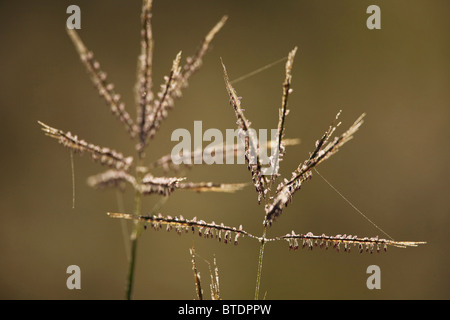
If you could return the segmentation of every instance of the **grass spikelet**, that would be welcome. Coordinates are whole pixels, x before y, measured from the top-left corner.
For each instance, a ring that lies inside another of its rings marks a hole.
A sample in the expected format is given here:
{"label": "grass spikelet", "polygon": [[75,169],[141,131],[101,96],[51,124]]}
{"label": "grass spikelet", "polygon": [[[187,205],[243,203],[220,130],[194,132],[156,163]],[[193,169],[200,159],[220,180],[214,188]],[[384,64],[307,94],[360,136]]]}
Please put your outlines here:
{"label": "grass spikelet", "polygon": [[221,300],[220,295],[219,276],[219,270],[217,264],[217,263],[215,256],[213,260],[214,268],[214,273],[213,271],[210,263],[207,264],[209,264],[210,278],[211,280],[210,285],[211,299],[214,300]]}
{"label": "grass spikelet", "polygon": [[302,248],[314,249],[312,247],[327,248],[332,247],[340,252],[342,245],[345,252],[350,252],[351,247],[358,247],[359,253],[366,252],[372,253],[376,251],[379,253],[382,247],[385,252],[388,246],[392,246],[401,248],[412,247],[416,247],[421,244],[425,244],[427,242],[402,241],[398,241],[383,239],[379,239],[378,236],[369,238],[368,237],[360,238],[356,236],[348,235],[325,236],[324,234],[320,235],[314,235],[310,232],[306,234],[296,234],[293,230],[292,233],[281,237],[276,238],[276,240],[286,240],[289,244],[289,248],[295,250],[299,248],[298,240],[302,241]]}
{"label": "grass spikelet", "polygon": [[[291,180],[283,182],[278,186],[276,195],[274,197],[271,203],[266,206],[266,215],[264,223],[265,226],[270,226],[273,222],[282,212],[284,207],[288,205],[292,198],[295,192],[299,190],[303,183],[311,178],[311,170],[319,164],[337,152],[344,144],[352,139],[355,132],[359,129],[363,122],[364,113],[356,120],[352,126],[339,137],[336,137],[333,141],[328,143],[328,141],[340,123],[336,125],[335,121],[324,134],[321,139],[317,141],[315,150],[311,153],[310,157],[293,172]],[[336,117],[336,121],[339,118],[340,111]]]}
{"label": "grass spikelet", "polygon": [[136,121],[138,125],[139,137],[142,144],[145,140],[145,136],[144,129],[147,115],[151,112],[153,97],[152,87],[153,87],[152,71],[153,57],[153,38],[151,22],[152,12],[151,14],[152,0],[145,0],[142,2],[141,25],[141,51],[138,58],[137,77],[135,92],[136,96],[137,112],[137,117]]}
{"label": "grass spikelet", "polygon": [[253,183],[258,194],[258,204],[264,198],[266,193],[265,191],[264,184],[261,173],[261,165],[258,154],[258,145],[255,137],[251,134],[250,127],[251,123],[245,117],[243,108],[241,106],[241,99],[237,95],[233,87],[231,86],[225,65],[222,63],[226,86],[230,99],[230,103],[234,108],[237,120],[237,126],[243,131],[245,143],[244,141],[245,158],[249,169],[251,171]]}
{"label": "grass spikelet", "polygon": [[[277,132],[277,150],[274,161],[275,172],[278,172],[279,162],[281,162],[285,151],[285,142],[283,141],[285,132],[285,119],[288,112],[287,105],[288,107],[288,100],[289,96],[292,91],[291,87],[292,75],[292,69],[295,56],[297,50],[297,46],[289,53],[285,68],[285,79],[283,85],[283,89],[281,106],[279,110],[279,118]],[[279,175],[279,173],[272,175],[272,183]]]}
{"label": "grass spikelet", "polygon": [[142,194],[151,194],[156,193],[161,195],[166,196],[170,195],[178,186],[178,182],[185,180],[185,178],[163,177],[155,177],[150,174],[148,174],[143,178],[141,186],[139,187]]}
{"label": "grass spikelet", "polygon": [[77,153],[89,153],[94,161],[96,161],[103,165],[113,167],[118,170],[122,170],[127,171],[133,162],[133,157],[124,157],[123,154],[109,148],[99,146],[88,143],[69,132],[65,132],[61,130],[51,127],[39,121],[38,121],[46,135],[56,139],[59,143]]}
{"label": "grass spikelet", "polygon": [[139,140],[137,149],[141,155],[149,139],[153,138],[155,134],[160,127],[161,123],[167,116],[168,110],[173,108],[175,100],[182,96],[182,89],[188,86],[188,79],[202,66],[202,60],[215,36],[225,24],[227,17],[225,16],[211,29],[204,39],[199,49],[194,56],[187,58],[184,66],[180,68],[181,51],[174,60],[171,72],[165,79],[165,84],[161,86],[161,90],[157,95],[155,100],[151,91],[151,70],[152,62],[151,58],[153,50],[153,40],[151,30],[151,1],[146,0],[143,5],[141,52],[139,60],[138,75],[138,80],[141,84],[138,89],[140,105],[138,108],[138,121],[140,129]]}
{"label": "grass spikelet", "polygon": [[137,127],[125,108],[125,103],[121,101],[121,96],[115,92],[113,84],[106,82],[107,74],[100,69],[100,65],[94,58],[94,54],[87,49],[75,29],[67,29],[68,35],[69,35],[77,50],[81,60],[85,66],[90,76],[92,81],[99,92],[100,96],[104,98],[111,111],[123,124],[131,137],[135,137],[137,131]]}
{"label": "grass spikelet", "polygon": [[[214,152],[222,154],[224,163],[226,162],[226,158],[231,155],[235,157],[239,157],[244,155],[244,148],[242,143],[239,140],[238,143],[232,143],[226,144],[225,142],[222,146],[218,145],[211,147],[210,146],[200,149],[195,150],[192,152],[187,152],[180,155],[180,159],[181,164],[176,164],[173,162],[172,155],[168,154],[160,158],[154,162],[148,167],[151,169],[158,168],[162,168],[166,172],[172,171],[176,172],[186,167],[191,168],[195,158],[206,153],[210,154]],[[300,143],[300,139],[294,138],[289,139],[284,139],[284,147],[297,145]],[[277,140],[272,140],[267,142],[267,144],[263,146],[266,148],[273,148],[277,146]]]}
{"label": "grass spikelet", "polygon": [[110,170],[91,176],[87,180],[87,184],[91,187],[97,189],[101,189],[114,187],[123,190],[125,187],[125,183],[130,183],[133,187],[136,185],[136,181],[135,177],[124,171],[120,170]]}
{"label": "grass spikelet", "polygon": [[138,151],[142,152],[148,138],[152,138],[160,127],[162,121],[166,118],[168,114],[168,110],[173,107],[174,103],[171,93],[177,89],[176,82],[180,74],[181,67],[179,66],[181,57],[181,50],[177,55],[173,62],[171,71],[169,75],[165,79],[165,84],[161,86],[161,90],[158,94],[152,110],[148,116],[145,122],[143,131],[140,143],[138,146]]}
{"label": "grass spikelet", "polygon": [[233,193],[241,190],[248,184],[244,183],[238,184],[226,184],[210,182],[197,182],[199,183],[191,182],[182,182],[178,184],[178,188],[181,189],[189,190],[197,192],[218,192]]}
{"label": "grass spikelet", "polygon": [[201,287],[200,273],[198,272],[196,264],[196,258],[195,260],[196,255],[194,247],[193,247],[189,249],[191,257],[192,268],[194,275],[194,282],[196,291],[197,299],[199,300],[203,300],[203,291]]}
{"label": "grass spikelet", "polygon": [[222,29],[226,22],[228,18],[227,16],[223,16],[216,24],[208,33],[205,37],[196,53],[192,56],[186,59],[186,63],[183,67],[183,73],[180,79],[179,83],[179,87],[182,88],[187,86],[187,82],[191,75],[197,71],[201,67],[203,58],[209,48],[212,41],[218,32]]}
{"label": "grass spikelet", "polygon": [[107,213],[111,218],[115,218],[140,221],[148,225],[155,230],[159,230],[163,225],[167,226],[167,231],[174,229],[180,234],[184,231],[185,232],[197,230],[198,235],[207,238],[214,238],[223,243],[230,243],[234,234],[234,239],[233,244],[238,245],[238,237],[245,236],[253,238],[257,238],[246,231],[240,226],[239,228],[229,227],[223,224],[216,224],[215,222],[207,223],[202,220],[197,220],[196,216],[192,220],[186,219],[182,216],[164,216],[160,213],[157,215],[144,215],[140,216],[136,215],[121,213]]}

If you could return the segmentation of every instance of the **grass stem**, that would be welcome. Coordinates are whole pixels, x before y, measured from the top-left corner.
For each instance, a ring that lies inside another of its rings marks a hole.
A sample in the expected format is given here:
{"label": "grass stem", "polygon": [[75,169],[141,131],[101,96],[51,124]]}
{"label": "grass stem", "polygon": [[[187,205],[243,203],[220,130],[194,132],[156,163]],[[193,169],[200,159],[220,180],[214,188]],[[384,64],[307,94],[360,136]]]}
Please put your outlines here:
{"label": "grass stem", "polygon": [[[132,297],[133,285],[134,280],[136,260],[137,246],[138,239],[143,227],[142,226],[142,222],[134,221],[133,226],[133,230],[131,234],[131,249],[129,263],[126,291],[126,299],[131,301]],[[140,215],[142,214],[142,194],[138,191],[136,191],[135,196],[135,214]],[[143,160],[143,157],[139,157],[139,163],[136,169],[136,177],[137,181],[142,181],[142,174],[139,170]]]}
{"label": "grass stem", "polygon": [[265,243],[266,230],[266,226],[264,226],[264,229],[262,237],[260,239],[260,247],[258,261],[258,265],[257,276],[255,292],[255,300],[259,300],[260,282],[261,282],[262,268],[264,251]]}

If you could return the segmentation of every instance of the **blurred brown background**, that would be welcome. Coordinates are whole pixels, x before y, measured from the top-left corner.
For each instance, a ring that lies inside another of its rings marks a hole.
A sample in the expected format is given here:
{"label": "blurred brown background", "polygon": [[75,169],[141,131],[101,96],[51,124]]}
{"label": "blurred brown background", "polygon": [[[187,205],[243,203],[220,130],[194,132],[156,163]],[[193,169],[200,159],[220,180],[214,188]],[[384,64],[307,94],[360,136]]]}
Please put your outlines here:
{"label": "blurred brown background", "polygon": [[[224,29],[218,34],[200,72],[196,74],[148,149],[148,162],[168,153],[174,145],[169,136],[175,128],[193,129],[193,120],[203,120],[203,128],[235,128],[235,115],[228,103],[219,57],[223,58],[232,79],[284,57],[295,46],[299,47],[293,70],[293,89],[287,121],[287,137],[301,137],[302,145],[288,148],[281,170],[285,177],[304,160],[339,109],[343,109],[341,132],[363,112],[367,113],[365,124],[352,141],[318,170],[361,210],[395,239],[427,241],[428,245],[410,249],[391,248],[381,254],[338,253],[322,250],[290,252],[285,242],[266,245],[261,288],[267,299],[450,299],[449,244],[449,79],[449,1],[440,1],[196,1],[155,1],[153,11],[154,53],[154,79],[157,87],[167,73],[178,50],[183,50],[184,57],[193,53],[205,34],[225,13],[230,17]],[[108,218],[105,213],[118,210],[115,191],[95,191],[86,186],[86,178],[104,169],[85,157],[75,157],[76,189],[76,209],[72,209],[72,184],[69,152],[41,133],[36,120],[76,133],[86,140],[134,155],[134,145],[95,91],[65,31],[66,9],[70,4],[80,5],[82,17],[80,34],[127,103],[128,110],[135,115],[132,92],[139,49],[140,1],[110,0],[0,2],[1,70],[1,117],[0,134],[2,181],[0,188],[0,299],[123,299],[127,266],[120,221]],[[224,299],[253,299],[256,278],[258,243],[244,238],[237,247],[189,235],[146,231],[139,242],[134,298],[139,299],[194,299],[195,291],[188,249],[194,244],[199,255],[211,261],[215,255],[219,266],[221,292]],[[316,174],[295,196],[293,202],[267,234],[274,237],[289,232],[384,236],[341,198]],[[264,210],[257,203],[253,187],[237,194],[201,194],[175,191],[162,211],[168,214],[244,226],[250,232],[260,235]],[[276,128],[285,65],[278,65],[235,85],[254,128]],[[250,174],[243,165],[196,166],[187,174],[190,181],[250,182]],[[371,31],[366,28],[366,8],[371,4],[380,5],[382,29]],[[72,264],[80,265],[82,290],[66,289],[66,267]],[[381,290],[366,289],[366,268],[373,263],[381,267]],[[208,265],[197,259],[207,295]],[[124,201],[128,212],[133,210],[133,196],[129,189]],[[159,197],[145,198],[144,209],[148,211]]]}

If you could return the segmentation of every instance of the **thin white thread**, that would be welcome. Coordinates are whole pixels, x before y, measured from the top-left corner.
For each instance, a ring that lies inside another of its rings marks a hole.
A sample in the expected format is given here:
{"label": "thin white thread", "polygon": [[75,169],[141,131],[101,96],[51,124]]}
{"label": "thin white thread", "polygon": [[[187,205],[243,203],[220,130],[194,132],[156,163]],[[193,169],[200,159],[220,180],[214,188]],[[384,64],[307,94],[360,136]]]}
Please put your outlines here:
{"label": "thin white thread", "polygon": [[288,59],[288,57],[287,56],[268,64],[258,69],[244,75],[232,81],[230,81],[230,84],[234,84],[241,81],[246,79],[263,71],[284,61]]}
{"label": "thin white thread", "polygon": [[386,232],[378,226],[371,220],[362,212],[349,200],[340,192],[324,177],[318,172],[318,170],[314,168],[315,171],[328,185],[339,195],[354,209],[362,216],[368,221],[375,227],[380,231],[390,238],[390,240],[394,241],[394,239]]}

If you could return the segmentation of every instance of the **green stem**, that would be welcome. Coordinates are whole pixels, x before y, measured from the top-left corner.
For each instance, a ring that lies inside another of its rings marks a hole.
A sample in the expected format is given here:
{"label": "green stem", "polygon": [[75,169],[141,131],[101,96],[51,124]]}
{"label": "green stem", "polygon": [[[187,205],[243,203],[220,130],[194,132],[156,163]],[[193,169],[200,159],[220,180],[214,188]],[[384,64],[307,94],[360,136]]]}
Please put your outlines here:
{"label": "green stem", "polygon": [[260,246],[258,262],[257,278],[256,282],[255,295],[255,300],[259,300],[259,295],[261,278],[262,270],[263,259],[265,243],[266,229],[266,227],[264,227],[263,235],[262,236],[260,240]]}
{"label": "green stem", "polygon": [[[129,263],[126,291],[126,299],[131,301],[132,296],[134,280],[136,260],[137,250],[137,244],[139,236],[142,230],[142,223],[138,221],[134,221],[134,226],[133,230],[131,234],[131,249]],[[135,198],[135,214],[140,216],[142,211],[141,207],[142,199],[142,194],[138,191],[136,191]],[[142,179],[141,174],[138,169],[141,166],[142,160],[140,157],[136,172],[136,180],[141,181]]]}
{"label": "green stem", "polygon": [[135,224],[131,240],[131,252],[129,263],[129,268],[127,280],[127,286],[126,297],[127,301],[132,299],[132,295],[134,279],[134,273],[136,261],[137,243],[138,238],[137,235],[137,231],[139,227],[139,222],[136,221]]}

